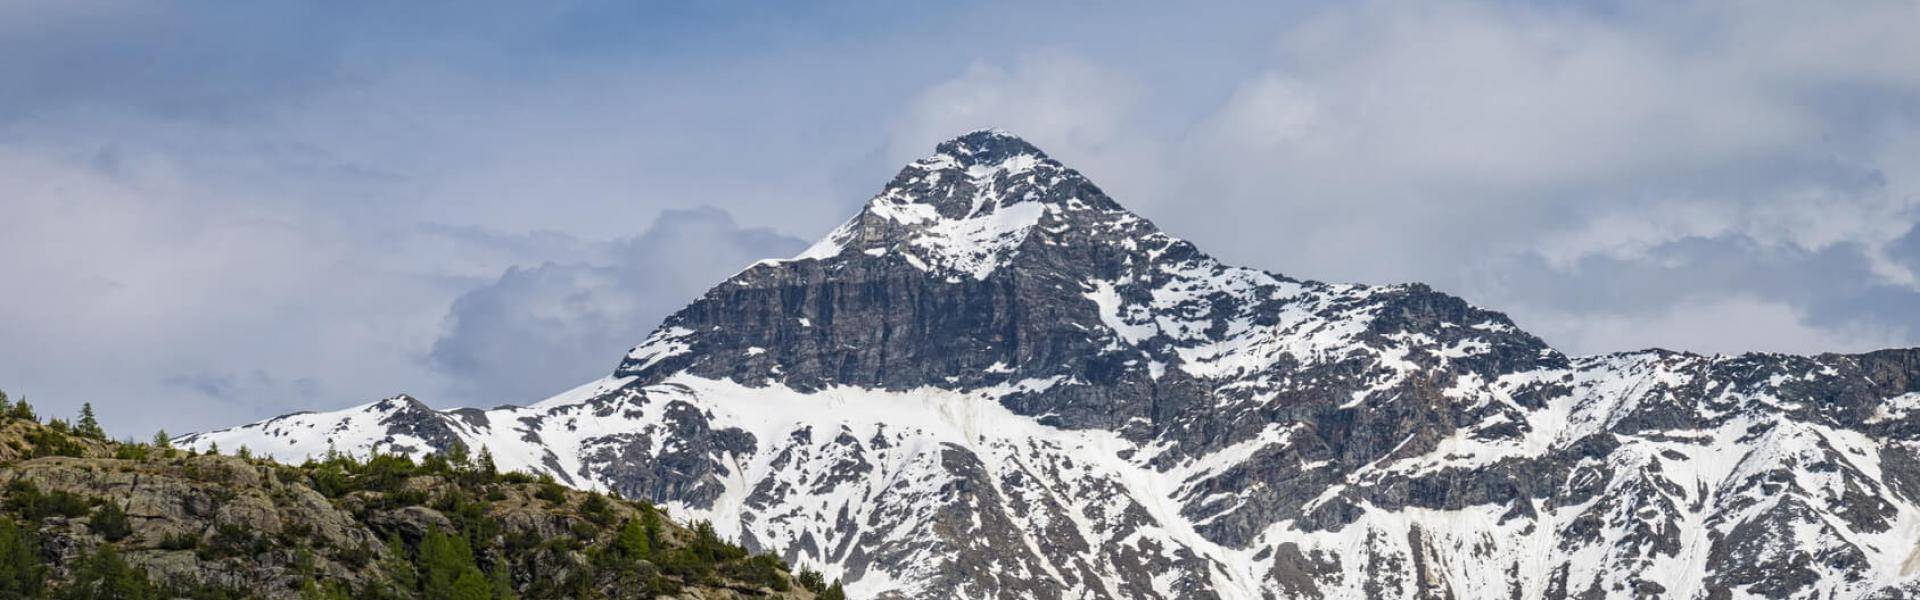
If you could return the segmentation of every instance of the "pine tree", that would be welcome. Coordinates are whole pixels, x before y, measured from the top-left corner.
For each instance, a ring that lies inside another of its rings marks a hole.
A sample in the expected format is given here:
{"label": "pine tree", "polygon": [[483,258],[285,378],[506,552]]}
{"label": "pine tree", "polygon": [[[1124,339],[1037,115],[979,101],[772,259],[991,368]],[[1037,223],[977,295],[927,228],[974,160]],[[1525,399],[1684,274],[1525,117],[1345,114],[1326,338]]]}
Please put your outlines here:
{"label": "pine tree", "polygon": [[28,402],[27,397],[23,395],[9,407],[8,416],[18,419],[35,421],[39,420]]}
{"label": "pine tree", "polygon": [[663,527],[662,520],[656,510],[644,510],[641,520],[650,547],[657,547],[661,546],[661,538]]}
{"label": "pine tree", "polygon": [[846,600],[847,597],[841,581],[837,580],[823,593],[818,595],[819,600]]}
{"label": "pine tree", "polygon": [[171,438],[165,429],[159,429],[154,435],[152,445],[157,448],[164,449],[170,449],[173,447],[171,443]]}
{"label": "pine tree", "polygon": [[498,562],[489,575],[493,598],[497,600],[516,600],[519,596],[513,586],[506,562],[503,560]]}
{"label": "pine tree", "polygon": [[220,449],[218,444],[216,440],[216,442],[209,442],[208,448],[205,453],[208,455],[220,455]]}
{"label": "pine tree", "polygon": [[[417,561],[420,573],[421,592],[427,600],[462,600],[490,598],[492,586],[476,565],[469,543],[462,535],[443,533],[434,528],[421,542]],[[464,596],[460,594],[471,593],[476,582],[479,596]]]}
{"label": "pine tree", "polygon": [[623,565],[650,558],[652,544],[646,528],[638,521],[630,519],[620,529],[613,541],[612,548],[617,558],[621,559]]}
{"label": "pine tree", "polygon": [[8,414],[11,408],[11,403],[7,395],[4,390],[0,390],[0,415]]}
{"label": "pine tree", "polygon": [[493,455],[488,447],[482,445],[478,460],[478,467],[479,471],[490,479],[499,474],[499,472]]}
{"label": "pine tree", "polygon": [[825,592],[828,587],[821,572],[808,568],[802,567],[797,576],[796,580],[801,586],[817,595]]}
{"label": "pine tree", "polygon": [[44,587],[47,569],[39,553],[39,545],[31,531],[8,518],[0,518],[0,598],[37,598]]}
{"label": "pine tree", "polygon": [[463,442],[455,441],[448,448],[429,457],[430,460],[435,458],[444,461],[449,471],[464,469],[469,466],[471,456],[467,447]]}
{"label": "pine tree", "polygon": [[107,436],[97,419],[96,413],[90,403],[83,403],[75,433],[81,436],[99,440],[105,440]]}
{"label": "pine tree", "polygon": [[447,600],[493,600],[493,586],[477,568],[471,568],[462,571],[454,581],[447,595]]}

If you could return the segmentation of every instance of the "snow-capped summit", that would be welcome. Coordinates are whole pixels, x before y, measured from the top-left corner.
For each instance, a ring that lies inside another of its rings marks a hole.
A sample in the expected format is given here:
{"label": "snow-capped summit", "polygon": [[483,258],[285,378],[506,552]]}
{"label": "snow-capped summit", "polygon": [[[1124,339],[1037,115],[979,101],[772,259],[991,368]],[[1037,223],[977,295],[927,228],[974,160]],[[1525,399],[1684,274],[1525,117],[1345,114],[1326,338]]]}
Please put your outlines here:
{"label": "snow-capped summit", "polygon": [[424,452],[457,444],[488,448],[502,467],[548,473],[567,483],[661,502],[749,544],[848,579],[852,595],[924,598],[1544,598],[1899,597],[1920,591],[1920,369],[1920,349],[1809,357],[1775,355],[1705,356],[1654,351],[1590,357],[1566,357],[1503,316],[1419,285],[1365,286],[1305,281],[1219,262],[1120,206],[1080,174],[1005,131],[969,132],[908,165],[854,217],[799,257],[754,263],[668,318],[606,377],[523,408],[437,412],[402,401],[296,416],[182,438],[187,445],[241,446],[294,461],[332,443],[341,451]]}
{"label": "snow-capped summit", "polygon": [[984,278],[1020,248],[1043,221],[1067,221],[1072,213],[1091,211],[1125,212],[1083,177],[1017,136],[997,130],[979,130],[939,144],[934,154],[909,164],[855,216],[794,259],[826,259],[853,252],[876,256],[889,256],[920,269],[955,276]]}
{"label": "snow-capped summit", "polygon": [[935,149],[936,155],[948,157],[963,164],[972,165],[986,165],[999,164],[1015,158],[1024,156],[1042,160],[1048,158],[1041,150],[1013,133],[1001,129],[987,128],[972,131],[938,144]]}

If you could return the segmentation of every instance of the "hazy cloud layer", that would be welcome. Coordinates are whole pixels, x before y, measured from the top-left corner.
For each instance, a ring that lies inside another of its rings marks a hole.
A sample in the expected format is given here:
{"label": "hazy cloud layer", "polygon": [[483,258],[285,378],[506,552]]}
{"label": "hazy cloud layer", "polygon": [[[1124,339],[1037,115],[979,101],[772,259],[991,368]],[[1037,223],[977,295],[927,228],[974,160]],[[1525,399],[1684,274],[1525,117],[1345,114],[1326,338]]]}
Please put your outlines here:
{"label": "hazy cloud layer", "polygon": [[0,337],[0,385],[61,415],[86,400],[103,406],[116,432],[203,428],[303,409],[336,408],[406,391],[439,405],[528,402],[604,372],[663,315],[753,259],[787,254],[844,219],[900,166],[941,139],[984,125],[1015,130],[1088,174],[1122,202],[1226,259],[1308,278],[1367,282],[1424,281],[1512,315],[1564,350],[1598,352],[1655,346],[1702,351],[1823,351],[1920,344],[1920,10],[1911,3],[1252,3],[1200,11],[1154,3],[1079,6],[821,3],[740,12],[717,6],[668,9],[613,3],[249,6],[181,9],[126,3],[25,2],[0,7],[0,143]]}
{"label": "hazy cloud layer", "polygon": [[594,262],[562,263],[549,262],[530,267],[511,267],[496,281],[463,294],[452,303],[445,335],[435,342],[429,357],[432,368],[448,377],[457,396],[487,403],[526,403],[610,373],[620,357],[668,315],[740,269],[761,258],[790,256],[805,248],[806,242],[765,229],[741,229],[726,212],[710,209],[665,212],[639,237],[605,244]]}

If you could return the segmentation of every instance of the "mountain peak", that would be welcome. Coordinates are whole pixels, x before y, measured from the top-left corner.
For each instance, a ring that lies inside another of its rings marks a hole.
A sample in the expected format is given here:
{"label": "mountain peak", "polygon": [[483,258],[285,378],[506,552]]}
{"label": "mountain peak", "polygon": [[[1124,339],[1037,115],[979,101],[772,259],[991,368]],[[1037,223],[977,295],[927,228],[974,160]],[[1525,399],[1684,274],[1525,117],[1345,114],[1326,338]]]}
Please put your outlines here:
{"label": "mountain peak", "polygon": [[964,165],[989,165],[1001,163],[1016,157],[1030,156],[1040,161],[1048,158],[1044,152],[1024,139],[1007,131],[992,128],[975,130],[936,145],[936,155],[950,157]]}
{"label": "mountain peak", "polygon": [[715,532],[847,578],[854,597],[1106,598],[1459,597],[1599,595],[1821,597],[1894,597],[1919,588],[1909,531],[1920,515],[1920,349],[1859,355],[1706,357],[1649,352],[1569,359],[1501,315],[1419,285],[1369,286],[1303,281],[1218,261],[1123,208],[1080,174],[1004,131],[963,134],[907,166],[852,218],[799,259],[757,262],[673,314],[602,379],[529,406],[482,411],[407,410],[408,401],[291,417],[182,439],[183,447],[243,446],[295,459],[334,448],[358,454],[487,448],[499,469],[549,475],[557,482],[662,503],[676,515],[710,520]]}
{"label": "mountain peak", "polygon": [[975,130],[938,144],[933,154],[906,165],[884,189],[867,203],[861,212],[794,259],[825,259],[840,256],[897,257],[923,269],[984,278],[1015,252],[1043,220],[1078,219],[1070,215],[1126,212],[1082,175],[1057,161],[1020,137],[998,129]]}

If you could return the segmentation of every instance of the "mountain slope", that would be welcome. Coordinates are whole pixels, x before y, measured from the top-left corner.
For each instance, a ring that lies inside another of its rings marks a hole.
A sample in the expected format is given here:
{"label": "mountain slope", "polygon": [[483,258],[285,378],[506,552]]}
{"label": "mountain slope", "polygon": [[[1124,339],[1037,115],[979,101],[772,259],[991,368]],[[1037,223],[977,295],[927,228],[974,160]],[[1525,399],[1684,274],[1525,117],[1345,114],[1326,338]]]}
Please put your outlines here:
{"label": "mountain slope", "polygon": [[1223,264],[1124,209],[1085,178],[1013,135],[981,130],[949,141],[907,167],[855,216],[798,257],[753,264],[670,317],[605,378],[527,407],[439,412],[404,397],[331,413],[299,415],[183,438],[185,445],[245,446],[288,459],[339,450],[422,452],[458,443],[490,449],[502,464],[712,519],[721,532],[848,580],[853,596],[1134,598],[1385,597],[1864,597],[1910,587],[1920,533],[1915,441],[1920,439],[1920,350],[1820,356],[1704,356],[1656,351],[1589,357],[1563,356],[1507,319],[1421,285],[1367,286],[1319,283]]}
{"label": "mountain slope", "polygon": [[782,562],[724,543],[710,528],[678,526],[650,504],[612,500],[521,474],[500,474],[485,455],[436,454],[419,463],[392,454],[363,462],[339,456],[297,465],[107,440],[102,432],[53,420],[43,424],[0,394],[0,549],[0,598],[319,598],[452,599],[527,598],[837,598],[821,579],[789,576]]}

